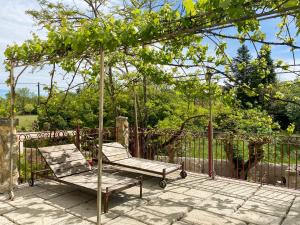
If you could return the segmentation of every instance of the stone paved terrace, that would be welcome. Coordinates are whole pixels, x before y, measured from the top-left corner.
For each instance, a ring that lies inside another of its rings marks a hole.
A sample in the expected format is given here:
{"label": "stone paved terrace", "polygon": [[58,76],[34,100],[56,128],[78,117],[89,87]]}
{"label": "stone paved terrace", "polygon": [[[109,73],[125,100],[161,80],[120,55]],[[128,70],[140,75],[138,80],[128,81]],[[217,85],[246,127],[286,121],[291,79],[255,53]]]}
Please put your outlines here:
{"label": "stone paved terrace", "polygon": [[[271,186],[267,186],[217,177],[214,181],[204,175],[189,173],[186,179],[176,179],[175,174],[164,191],[158,185],[159,178],[145,177],[143,190],[144,194],[143,200],[138,198],[139,191],[137,186],[112,197],[110,201],[110,211],[102,216],[103,224],[112,225],[136,225],[153,224],[157,225],[164,224],[182,225],[195,224],[213,224],[217,225],[226,224],[272,224],[295,225],[300,224],[300,192]],[[19,186],[16,192],[16,201],[8,201],[4,195],[0,196],[0,225],[18,224],[57,225],[84,224],[96,224],[96,195],[89,194],[75,189],[70,186],[61,184],[48,180],[38,181],[35,187],[28,187],[28,185]],[[121,175],[135,176],[133,174],[122,172]]]}

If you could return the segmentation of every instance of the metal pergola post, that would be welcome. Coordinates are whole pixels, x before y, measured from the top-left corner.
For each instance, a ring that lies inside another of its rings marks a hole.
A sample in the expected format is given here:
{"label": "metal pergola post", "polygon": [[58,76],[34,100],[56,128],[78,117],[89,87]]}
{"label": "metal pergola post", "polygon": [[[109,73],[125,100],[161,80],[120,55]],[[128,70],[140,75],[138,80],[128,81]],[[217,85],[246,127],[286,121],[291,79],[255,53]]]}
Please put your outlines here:
{"label": "metal pergola post", "polygon": [[212,103],[212,96],[211,83],[212,75],[210,72],[207,74],[207,78],[209,86],[209,115],[208,134],[208,170],[208,174],[213,180],[215,177],[214,167],[213,154],[213,122]]}
{"label": "metal pergola post", "polygon": [[99,139],[98,160],[98,179],[97,200],[97,225],[101,225],[101,215],[102,197],[101,195],[102,191],[101,187],[102,181],[102,155],[103,135],[103,115],[104,89],[104,79],[105,75],[104,68],[104,50],[101,46],[100,53],[100,64],[99,85]]}
{"label": "metal pergola post", "polygon": [[141,156],[139,141],[139,137],[138,124],[138,111],[137,106],[138,108],[137,103],[137,94],[135,88],[135,83],[133,87],[134,97],[134,105],[135,121],[135,157],[136,157],[140,158]]}
{"label": "metal pergola post", "polygon": [[14,128],[14,100],[15,102],[14,95],[15,90],[14,71],[14,67],[13,62],[10,62],[10,92],[11,90],[10,101],[11,104],[10,109],[10,151],[9,155],[10,159],[10,175],[9,192],[9,196],[11,200],[14,200],[13,181],[13,154],[14,136],[13,132]]}

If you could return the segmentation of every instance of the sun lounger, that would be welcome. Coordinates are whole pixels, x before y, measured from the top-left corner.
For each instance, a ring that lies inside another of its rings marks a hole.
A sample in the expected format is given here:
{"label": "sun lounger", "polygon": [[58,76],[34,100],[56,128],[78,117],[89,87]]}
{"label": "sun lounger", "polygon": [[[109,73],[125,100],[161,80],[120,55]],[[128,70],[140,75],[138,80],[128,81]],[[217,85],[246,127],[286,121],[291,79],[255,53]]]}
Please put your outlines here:
{"label": "sun lounger", "polygon": [[140,171],[161,175],[162,177],[159,183],[160,187],[165,188],[167,184],[166,179],[166,175],[171,173],[177,170],[181,170],[180,175],[183,179],[188,175],[184,169],[184,164],[182,163],[181,165],[150,160],[132,157],[126,148],[119,143],[115,142],[112,143],[107,143],[103,144],[103,150],[102,148],[104,162],[113,165],[120,166]]}
{"label": "sun lounger", "polygon": [[[40,174],[46,171],[51,171],[54,176],[52,179],[65,184],[72,185],[80,189],[87,191],[96,193],[97,191],[98,178],[96,170],[92,170],[90,166],[80,151],[76,147],[74,144],[70,144],[66,145],[62,145],[39,148],[38,149],[49,168],[48,170],[33,171],[31,177],[30,181],[30,185],[33,186],[34,184],[34,180],[37,174]],[[102,191],[104,198],[104,212],[106,213],[108,210],[108,200],[110,195],[128,188],[139,185],[140,187],[140,197],[142,197],[142,178],[138,179],[140,180],[104,173],[103,172],[102,179]]]}

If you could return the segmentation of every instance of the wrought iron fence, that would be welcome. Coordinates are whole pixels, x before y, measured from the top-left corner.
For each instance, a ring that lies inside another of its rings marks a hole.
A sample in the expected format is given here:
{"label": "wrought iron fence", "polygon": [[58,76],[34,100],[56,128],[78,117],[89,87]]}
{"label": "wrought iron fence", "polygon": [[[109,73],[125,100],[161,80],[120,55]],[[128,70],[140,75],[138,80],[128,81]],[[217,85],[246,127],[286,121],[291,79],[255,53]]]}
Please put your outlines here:
{"label": "wrought iron fence", "polygon": [[[300,189],[300,137],[270,136],[263,136],[253,139],[243,136],[234,136],[222,133],[215,133],[213,141],[213,154],[214,170],[217,175],[235,179],[247,180],[247,181],[286,186],[286,187]],[[129,148],[132,154],[135,155],[139,146],[142,157],[148,159],[176,163],[184,162],[187,170],[192,172],[208,174],[208,140],[206,132],[185,131],[181,132],[170,130],[159,130],[139,129],[137,139],[134,130],[129,129]],[[46,165],[36,148],[40,147],[70,143],[74,143],[82,152],[87,159],[97,158],[98,129],[78,129],[71,131],[59,131],[31,133],[18,133],[19,144],[18,165],[20,178],[18,182],[22,183],[30,179],[32,170],[38,170],[45,169]],[[105,128],[103,134],[104,142],[111,142],[116,140],[116,128]]]}
{"label": "wrought iron fence", "polygon": [[[222,133],[214,133],[213,146],[213,153],[214,171],[216,175],[236,179],[246,180],[252,182],[257,182],[266,184],[281,185],[290,188],[300,189],[300,137],[274,136],[267,136],[263,135],[252,138],[249,136],[238,136]],[[139,129],[138,145],[133,130],[130,131],[130,148],[132,153],[135,154],[139,145],[143,158],[153,159],[168,162],[180,163],[184,162],[188,171],[199,173],[209,173],[208,152],[208,140],[206,132],[184,131],[180,132],[171,130],[159,130]]]}

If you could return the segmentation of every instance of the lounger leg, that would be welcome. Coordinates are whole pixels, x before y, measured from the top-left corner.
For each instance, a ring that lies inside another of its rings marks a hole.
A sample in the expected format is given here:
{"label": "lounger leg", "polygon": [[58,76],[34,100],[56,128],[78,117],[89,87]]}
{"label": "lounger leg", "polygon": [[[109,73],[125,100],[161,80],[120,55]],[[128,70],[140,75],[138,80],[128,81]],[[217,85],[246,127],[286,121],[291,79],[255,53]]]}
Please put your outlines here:
{"label": "lounger leg", "polygon": [[165,188],[167,184],[166,179],[166,169],[163,169],[162,178],[159,183],[159,185],[161,188]]}
{"label": "lounger leg", "polygon": [[140,184],[140,198],[142,198],[142,192],[143,180],[143,176],[140,176],[139,182]]}
{"label": "lounger leg", "polygon": [[31,175],[31,176],[29,180],[28,179],[29,186],[33,187],[34,185],[34,176],[35,174],[32,170]]}
{"label": "lounger leg", "polygon": [[166,169],[163,169],[163,178],[161,179],[165,180],[166,176]]}
{"label": "lounger leg", "polygon": [[106,192],[104,196],[104,213],[107,213],[108,211],[108,204],[109,200],[108,202],[109,198],[108,188],[106,188]]}
{"label": "lounger leg", "polygon": [[187,172],[186,174],[184,162],[182,162],[181,165],[181,170],[180,175],[182,179],[183,177],[183,179],[187,177]]}

